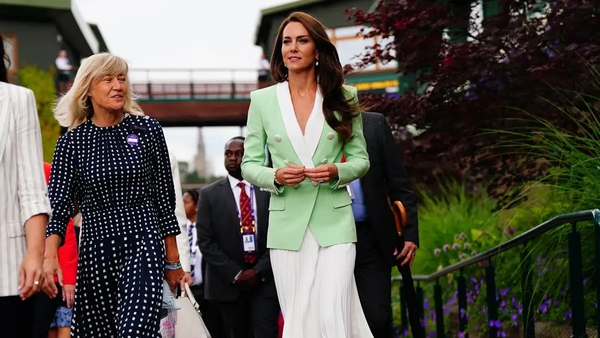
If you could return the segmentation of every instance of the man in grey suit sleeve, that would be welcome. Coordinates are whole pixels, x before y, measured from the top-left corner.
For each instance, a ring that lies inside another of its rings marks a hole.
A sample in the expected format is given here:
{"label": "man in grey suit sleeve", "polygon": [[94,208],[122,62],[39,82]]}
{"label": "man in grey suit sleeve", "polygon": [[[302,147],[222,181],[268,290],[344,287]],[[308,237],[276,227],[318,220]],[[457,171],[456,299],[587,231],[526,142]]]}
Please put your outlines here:
{"label": "man in grey suit sleeve", "polygon": [[34,94],[31,90],[7,83],[7,71],[4,59],[4,44],[0,35],[0,193],[0,259],[0,317],[1,337],[6,338],[16,338],[28,336],[31,328],[31,297],[43,287],[50,297],[54,297],[57,291],[52,278],[47,284],[43,268],[45,228],[51,212],[47,194],[43,168],[41,133]]}
{"label": "man in grey suit sleeve", "polygon": [[[362,113],[364,131],[370,163],[370,169],[362,179],[352,182],[351,187],[354,196],[352,207],[354,212],[357,230],[355,277],[362,307],[374,338],[393,338],[391,299],[391,270],[398,259],[404,264],[412,265],[419,242],[416,200],[390,128],[384,116],[377,113]],[[407,212],[407,225],[404,229],[405,248],[401,253],[395,252],[397,235],[395,228],[395,221],[389,202],[401,201]]]}

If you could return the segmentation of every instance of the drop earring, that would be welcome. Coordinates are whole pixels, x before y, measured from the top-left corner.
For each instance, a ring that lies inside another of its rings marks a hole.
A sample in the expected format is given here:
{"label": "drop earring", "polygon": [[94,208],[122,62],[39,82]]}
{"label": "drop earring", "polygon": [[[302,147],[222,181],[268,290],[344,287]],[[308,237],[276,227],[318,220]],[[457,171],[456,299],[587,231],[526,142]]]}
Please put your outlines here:
{"label": "drop earring", "polygon": [[317,58],[315,65],[315,66],[319,66],[319,61]]}

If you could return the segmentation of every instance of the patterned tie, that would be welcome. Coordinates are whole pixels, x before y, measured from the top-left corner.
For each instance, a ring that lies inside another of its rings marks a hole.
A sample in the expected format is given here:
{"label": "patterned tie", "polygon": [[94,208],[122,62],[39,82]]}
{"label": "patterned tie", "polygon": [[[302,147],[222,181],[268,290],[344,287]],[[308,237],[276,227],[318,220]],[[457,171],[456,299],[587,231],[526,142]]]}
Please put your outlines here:
{"label": "patterned tie", "polygon": [[[193,238],[193,232],[195,227],[193,223],[191,223],[188,228],[188,236],[190,247],[190,253],[192,260],[193,261],[195,257],[194,243]],[[193,281],[195,277],[194,264],[190,264],[190,271],[192,279]]]}
{"label": "patterned tie", "polygon": [[[241,189],[239,206],[241,222],[241,233],[244,234],[253,233],[254,231],[253,227],[254,227],[252,216],[251,202],[245,190],[245,185],[243,182],[239,182],[237,185]],[[251,264],[255,262],[257,258],[257,254],[253,253],[246,253],[244,256],[246,261]]]}

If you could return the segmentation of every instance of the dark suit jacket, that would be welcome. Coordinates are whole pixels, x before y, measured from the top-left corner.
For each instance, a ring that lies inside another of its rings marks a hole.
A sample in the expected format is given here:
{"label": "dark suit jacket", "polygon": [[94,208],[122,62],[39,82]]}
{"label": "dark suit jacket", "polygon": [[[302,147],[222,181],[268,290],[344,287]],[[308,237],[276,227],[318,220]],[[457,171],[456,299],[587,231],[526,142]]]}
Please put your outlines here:
{"label": "dark suit jacket", "polygon": [[389,261],[390,265],[395,265],[395,259],[393,253],[396,246],[397,233],[396,233],[393,213],[389,203],[398,200],[402,202],[407,212],[407,225],[404,229],[403,235],[404,239],[419,245],[417,207],[413,190],[410,184],[400,155],[389,125],[381,113],[362,113],[364,131],[370,163],[370,168],[366,175],[360,180],[369,219],[372,224],[380,248],[385,258]]}
{"label": "dark suit jacket", "polygon": [[[205,298],[221,301],[233,301],[239,297],[241,290],[233,284],[234,279],[240,271],[250,268],[245,262],[236,203],[228,178],[224,178],[200,190],[197,214],[197,223],[198,245],[206,264],[206,271],[204,276]],[[269,254],[266,244],[268,225],[268,209],[270,194],[259,189],[255,189],[257,209],[257,238],[259,259],[252,268],[258,273],[261,283],[274,285],[269,292],[276,293],[272,274]]]}

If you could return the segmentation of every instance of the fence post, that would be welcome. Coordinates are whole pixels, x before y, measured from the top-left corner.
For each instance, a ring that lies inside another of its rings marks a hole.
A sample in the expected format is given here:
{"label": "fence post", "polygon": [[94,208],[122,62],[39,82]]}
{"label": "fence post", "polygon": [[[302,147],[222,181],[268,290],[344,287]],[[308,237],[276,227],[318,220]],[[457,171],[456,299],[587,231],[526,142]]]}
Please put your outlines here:
{"label": "fence post", "polygon": [[489,333],[489,337],[497,337],[498,333],[500,327],[498,317],[498,301],[496,289],[495,271],[491,258],[488,265],[485,270],[486,280],[487,301],[488,309]]}
{"label": "fence post", "polygon": [[527,247],[527,242],[523,248],[520,268],[522,277],[521,281],[522,295],[522,312],[523,330],[524,338],[535,338],[535,326],[533,314],[532,303],[533,292],[532,289],[532,273],[530,252]]}
{"label": "fence post", "polygon": [[466,279],[463,274],[463,269],[460,270],[460,275],[457,279],[458,293],[458,302],[459,328],[459,332],[463,333],[465,338],[468,338],[467,328],[468,326],[467,307],[466,284]]}
{"label": "fence post", "polygon": [[444,317],[442,291],[441,285],[439,284],[439,280],[436,280],[436,283],[434,287],[434,298],[436,318],[436,338],[445,338]]}
{"label": "fence post", "polygon": [[570,284],[572,317],[572,338],[586,338],[584,301],[583,286],[581,247],[581,242],[580,235],[577,231],[577,229],[575,221],[572,225],[572,230],[568,235],[569,264],[570,278],[571,286]]}

